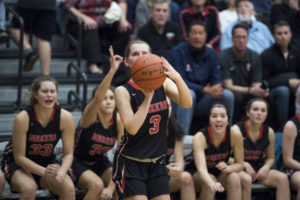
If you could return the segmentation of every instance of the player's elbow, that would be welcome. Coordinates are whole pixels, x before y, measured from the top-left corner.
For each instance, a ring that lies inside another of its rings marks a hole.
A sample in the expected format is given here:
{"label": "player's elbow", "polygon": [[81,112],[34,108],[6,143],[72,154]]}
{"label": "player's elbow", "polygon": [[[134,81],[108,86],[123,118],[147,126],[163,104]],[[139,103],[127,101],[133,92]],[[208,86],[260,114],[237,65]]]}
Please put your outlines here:
{"label": "player's elbow", "polygon": [[131,135],[136,135],[138,131],[135,127],[127,126],[125,126],[126,132],[130,134]]}
{"label": "player's elbow", "polygon": [[16,164],[21,167],[23,166],[23,162],[22,161],[24,160],[24,156],[20,156],[22,155],[18,156],[18,154],[16,157],[14,154],[14,159]]}
{"label": "player's elbow", "polygon": [[290,168],[290,164],[292,160],[292,158],[287,158],[286,156],[282,156],[283,165],[288,168]]}

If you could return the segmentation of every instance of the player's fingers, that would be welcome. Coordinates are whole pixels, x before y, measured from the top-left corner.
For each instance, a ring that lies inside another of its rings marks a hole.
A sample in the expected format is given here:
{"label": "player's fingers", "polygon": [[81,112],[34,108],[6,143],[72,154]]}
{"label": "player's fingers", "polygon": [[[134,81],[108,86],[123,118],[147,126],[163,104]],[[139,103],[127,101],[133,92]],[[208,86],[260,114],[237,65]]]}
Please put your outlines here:
{"label": "player's fingers", "polygon": [[111,56],[114,56],[114,53],[112,45],[109,46],[109,51]]}
{"label": "player's fingers", "polygon": [[123,59],[124,58],[118,55],[115,55],[114,57],[116,61],[118,61],[122,62]]}

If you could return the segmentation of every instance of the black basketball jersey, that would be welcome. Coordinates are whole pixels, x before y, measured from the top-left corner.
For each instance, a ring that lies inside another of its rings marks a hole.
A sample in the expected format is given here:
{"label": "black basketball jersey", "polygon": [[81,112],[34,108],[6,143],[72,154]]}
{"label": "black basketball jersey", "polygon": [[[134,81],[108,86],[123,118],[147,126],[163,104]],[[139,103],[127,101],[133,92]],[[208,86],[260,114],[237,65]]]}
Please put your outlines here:
{"label": "black basketball jersey", "polygon": [[[148,158],[155,158],[160,156],[166,153],[167,151],[166,135],[168,116],[168,104],[164,90],[163,86],[155,90],[149,109],[148,114],[143,124],[138,131],[136,135],[131,135],[125,130],[124,136],[118,148],[118,152],[125,155],[141,159]],[[131,106],[134,113],[138,110],[144,99],[144,94],[136,86],[133,82],[129,81],[123,85],[127,89],[131,99]]]}
{"label": "black basketball jersey", "polygon": [[58,105],[53,108],[53,113],[50,121],[46,127],[44,127],[41,125],[37,116],[35,106],[31,106],[26,110],[28,113],[30,118],[29,127],[29,131],[27,132],[26,155],[28,158],[38,163],[45,163],[52,159],[55,159],[55,155],[53,151],[58,141],[61,137],[60,124],[60,119],[61,109]]}
{"label": "black basketball jersey", "polygon": [[225,134],[219,146],[217,147],[215,146],[212,135],[211,128],[212,127],[209,127],[202,129],[202,131],[206,139],[207,147],[205,150],[205,154],[207,166],[208,169],[216,168],[215,167],[218,163],[223,161],[223,162],[227,163],[231,153],[230,138],[230,128],[231,127],[227,126]]}
{"label": "black basketball jersey", "polygon": [[[53,150],[61,136],[61,131],[59,130],[60,124],[60,118],[61,108],[58,106],[53,107],[53,111],[51,119],[47,126],[43,127],[40,123],[36,113],[35,106],[29,106],[26,110],[29,116],[29,129],[26,136],[26,157],[35,162],[41,165],[45,165],[51,160],[55,160],[55,155]],[[14,158],[13,159],[12,144],[10,141],[5,148],[4,152],[2,154],[2,162],[13,162]]]}
{"label": "black basketball jersey", "polygon": [[290,120],[295,124],[297,131],[297,135],[295,139],[294,147],[293,158],[299,162],[300,162],[300,114],[299,114],[295,116]]}
{"label": "black basketball jersey", "polygon": [[270,143],[269,140],[269,126],[263,124],[260,128],[260,133],[256,143],[252,143],[254,142],[250,139],[250,137],[248,129],[248,120],[246,120],[246,121],[235,124],[239,127],[242,133],[244,140],[244,160],[250,164],[256,171],[264,165],[266,157],[266,150]]}
{"label": "black basketball jersey", "polygon": [[117,115],[115,111],[112,118],[110,121],[110,125],[108,129],[104,128],[101,122],[101,119],[97,119],[97,121],[89,127],[87,128],[78,128],[76,131],[76,141],[74,154],[78,159],[86,161],[97,161],[97,159],[100,155],[102,157],[104,153],[113,148],[117,138],[117,126],[116,117]]}

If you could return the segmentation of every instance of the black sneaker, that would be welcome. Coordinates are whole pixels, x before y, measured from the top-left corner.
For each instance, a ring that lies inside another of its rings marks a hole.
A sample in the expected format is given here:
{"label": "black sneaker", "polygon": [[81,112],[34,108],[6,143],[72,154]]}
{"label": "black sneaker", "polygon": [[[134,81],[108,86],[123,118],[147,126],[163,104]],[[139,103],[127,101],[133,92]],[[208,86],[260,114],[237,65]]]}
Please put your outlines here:
{"label": "black sneaker", "polygon": [[6,42],[8,38],[8,34],[3,30],[0,29],[0,43],[2,43]]}
{"label": "black sneaker", "polygon": [[26,72],[28,72],[32,70],[34,65],[38,58],[36,54],[32,51],[28,53],[25,57],[25,61],[23,69]]}

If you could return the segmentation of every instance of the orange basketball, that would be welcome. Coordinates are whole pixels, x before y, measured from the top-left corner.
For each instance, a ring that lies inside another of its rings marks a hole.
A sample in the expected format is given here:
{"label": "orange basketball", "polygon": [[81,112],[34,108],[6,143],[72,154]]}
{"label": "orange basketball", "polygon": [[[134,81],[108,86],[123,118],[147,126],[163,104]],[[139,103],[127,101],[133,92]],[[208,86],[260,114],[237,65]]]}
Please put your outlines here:
{"label": "orange basketball", "polygon": [[144,89],[148,89],[150,90],[159,88],[164,82],[166,78],[166,76],[164,73],[164,68],[162,64],[162,59],[158,56],[154,54],[147,54],[138,58],[134,64],[133,65],[131,71],[131,75],[133,80],[140,88]]}

